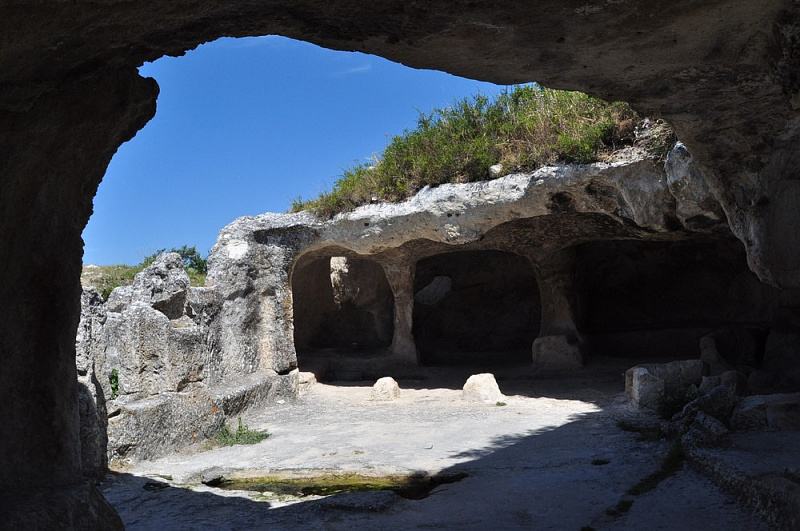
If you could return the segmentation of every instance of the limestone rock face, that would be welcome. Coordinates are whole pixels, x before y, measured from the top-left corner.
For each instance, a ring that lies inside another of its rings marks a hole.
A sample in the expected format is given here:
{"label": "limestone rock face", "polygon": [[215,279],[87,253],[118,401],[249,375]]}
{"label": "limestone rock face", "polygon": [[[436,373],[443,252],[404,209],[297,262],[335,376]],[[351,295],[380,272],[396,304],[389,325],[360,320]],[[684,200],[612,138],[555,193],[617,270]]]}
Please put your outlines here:
{"label": "limestone rock face", "polygon": [[315,235],[319,222],[307,213],[287,215],[267,214],[254,218],[248,217],[240,218],[223,228],[208,258],[209,271],[206,285],[215,289],[221,300],[219,311],[210,329],[217,354],[211,359],[213,379],[222,379],[230,375],[253,372],[257,370],[271,370],[283,375],[296,367],[292,327],[292,307],[289,280],[290,271],[298,249]]}
{"label": "limestone rock face", "polygon": [[708,230],[725,226],[725,215],[720,205],[713,195],[708,185],[707,180],[701,168],[695,162],[689,151],[683,143],[678,142],[668,155],[665,166],[669,191],[676,199],[676,214],[681,223],[690,230]]}
{"label": "limestone rock face", "polygon": [[169,319],[177,319],[184,315],[189,288],[189,278],[185,271],[181,257],[176,253],[165,253],[158,256],[152,264],[143,271],[136,275],[132,284],[131,301],[144,303],[163,314]]}
{"label": "limestone rock face", "polygon": [[105,335],[106,354],[109,365],[117,368],[119,372],[119,390],[121,394],[143,397],[163,391],[181,391],[186,385],[203,380],[206,348],[202,331],[191,321],[171,321],[161,312],[141,302],[134,302],[122,314],[110,314],[105,326]]}
{"label": "limestone rock face", "polygon": [[212,288],[191,288],[179,255],[173,253],[159,256],[153,264],[138,274],[131,286],[114,289],[106,305],[92,289],[84,292],[79,335],[77,341],[78,357],[84,376],[79,375],[81,415],[81,434],[85,473],[104,471],[107,459],[156,457],[202,437],[211,437],[229,417],[248,407],[271,400],[296,396],[298,385],[296,374],[277,375],[275,371],[239,367],[224,377],[217,372],[226,353],[219,350],[213,327],[221,306],[219,291]]}
{"label": "limestone rock face", "polygon": [[470,376],[463,387],[462,392],[462,399],[469,402],[479,402],[491,404],[501,401],[504,397],[501,392],[493,374],[487,373],[483,373]]}
{"label": "limestone rock face", "polygon": [[107,425],[106,396],[101,383],[105,369],[102,341],[103,327],[106,322],[107,316],[100,294],[94,288],[82,291],[81,304],[81,318],[76,339],[76,363],[78,370],[78,401],[80,421],[81,459],[84,476],[96,480],[105,476],[108,462],[107,455]]}

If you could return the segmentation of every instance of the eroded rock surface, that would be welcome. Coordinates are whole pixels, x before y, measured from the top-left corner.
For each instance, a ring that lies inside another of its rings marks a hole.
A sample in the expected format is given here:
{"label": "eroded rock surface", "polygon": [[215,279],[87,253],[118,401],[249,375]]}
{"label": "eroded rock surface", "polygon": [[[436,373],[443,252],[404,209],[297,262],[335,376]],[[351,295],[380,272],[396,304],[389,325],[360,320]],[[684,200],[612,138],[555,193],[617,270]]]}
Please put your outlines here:
{"label": "eroded rock surface", "polygon": [[158,256],[153,264],[138,274],[131,286],[114,289],[105,305],[94,290],[84,291],[80,329],[77,344],[78,358],[86,376],[79,376],[81,386],[95,391],[81,401],[82,439],[94,443],[83,446],[85,473],[97,474],[96,470],[104,471],[107,459],[148,458],[165,454],[200,438],[210,437],[232,416],[249,407],[282,397],[296,396],[298,385],[296,373],[280,376],[270,367],[240,367],[237,372],[223,376],[218,373],[226,354],[218,349],[214,325],[221,304],[217,293],[209,288],[191,288],[180,257],[176,252]]}

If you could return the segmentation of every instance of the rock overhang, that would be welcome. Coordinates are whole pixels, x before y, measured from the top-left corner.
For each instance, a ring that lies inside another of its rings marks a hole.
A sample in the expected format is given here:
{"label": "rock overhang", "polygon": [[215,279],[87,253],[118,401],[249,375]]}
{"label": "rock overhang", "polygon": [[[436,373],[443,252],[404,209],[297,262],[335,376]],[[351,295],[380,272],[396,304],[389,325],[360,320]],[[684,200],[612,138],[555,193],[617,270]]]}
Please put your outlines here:
{"label": "rock overhang", "polygon": [[[8,281],[2,294],[7,310],[0,347],[7,360],[0,382],[14,436],[3,440],[2,453],[24,456],[0,468],[0,487],[5,491],[42,485],[64,488],[79,481],[73,350],[79,292],[80,234],[91,212],[91,199],[114,151],[154,115],[157,85],[137,75],[136,66],[164,55],[176,55],[217,37],[280,34],[334,48],[371,52],[414,67],[434,68],[473,78],[505,83],[537,81],[554,88],[577,89],[610,99],[625,100],[649,114],[654,110],[674,125],[707,174],[709,190],[723,209],[731,230],[746,246],[750,268],[763,280],[785,288],[800,287],[799,245],[790,228],[797,224],[796,164],[800,134],[798,118],[798,6],[789,0],[700,2],[677,2],[667,5],[638,1],[591,4],[553,0],[538,3],[536,10],[518,2],[446,2],[421,6],[404,3],[359,4],[336,2],[179,0],[175,2],[102,0],[89,3],[5,3],[0,29],[0,163],[3,173],[0,215],[3,277]],[[43,411],[30,408],[28,381],[41,381],[54,408]],[[64,503],[41,518],[43,528],[75,511]],[[103,527],[120,527],[121,523],[108,518]],[[23,521],[37,525],[26,511]],[[92,510],[103,506],[92,498]],[[64,303],[53,306],[54,295]]]}
{"label": "rock overhang", "polygon": [[[408,200],[396,203],[375,202],[324,220],[309,213],[273,214],[240,218],[223,228],[210,257],[210,277],[214,278],[214,264],[222,261],[221,256],[243,258],[245,250],[259,242],[291,246],[299,254],[326,248],[341,249],[364,255],[386,253],[420,240],[455,247],[478,243],[487,238],[497,246],[505,227],[529,231],[527,248],[537,245],[542,248],[557,249],[596,239],[648,239],[659,240],[689,238],[692,234],[727,233],[725,222],[719,218],[719,206],[704,186],[704,174],[692,167],[691,158],[669,166],[675,175],[667,173],[664,163],[642,153],[633,153],[625,160],[606,163],[547,166],[530,173],[518,173],[483,182],[445,184],[435,187],[425,187]],[[683,207],[698,215],[705,213],[711,222],[699,231],[689,223],[681,224],[676,210]],[[674,191],[690,187],[706,191],[699,203],[696,196],[688,198]],[[695,170],[689,178],[686,166]],[[537,224],[548,231],[536,230]],[[679,153],[685,153],[685,147],[680,146]]]}

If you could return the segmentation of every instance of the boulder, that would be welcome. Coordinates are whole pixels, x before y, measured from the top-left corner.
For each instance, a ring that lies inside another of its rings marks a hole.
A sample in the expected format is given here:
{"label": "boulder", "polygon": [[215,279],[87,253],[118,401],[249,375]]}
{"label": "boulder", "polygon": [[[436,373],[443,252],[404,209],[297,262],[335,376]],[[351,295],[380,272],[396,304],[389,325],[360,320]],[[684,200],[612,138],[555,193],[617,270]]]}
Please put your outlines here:
{"label": "boulder", "polygon": [[317,382],[316,375],[312,372],[298,372],[298,396],[308,392]]}
{"label": "boulder", "polygon": [[744,396],[747,391],[747,379],[740,371],[731,370],[715,376],[703,376],[700,384],[698,387],[698,394],[703,395],[708,393],[717,386],[726,385],[735,396]]}
{"label": "boulder", "polygon": [[181,256],[177,253],[161,253],[152,264],[136,275],[131,286],[131,302],[139,302],[144,303],[161,312],[170,319],[176,319],[184,315],[190,283]]}
{"label": "boulder", "polygon": [[636,406],[656,410],[666,401],[683,393],[692,385],[699,385],[706,370],[704,363],[699,360],[680,360],[664,364],[645,364],[628,369],[625,374],[625,389],[626,395]]}
{"label": "boulder", "polygon": [[764,430],[783,429],[796,430],[800,429],[800,393],[792,393],[790,394],[756,395],[742,399],[733,412],[730,423],[732,429],[741,431],[752,430]]}
{"label": "boulder", "polygon": [[481,373],[469,377],[464,386],[462,392],[462,399],[469,402],[480,402],[493,404],[503,399],[504,397],[501,392],[493,374],[489,373]]}
{"label": "boulder", "polygon": [[699,411],[689,426],[689,430],[681,437],[681,442],[684,447],[688,446],[701,447],[726,447],[731,445],[731,437],[730,432],[726,426],[720,421],[712,416]]}
{"label": "boulder", "polygon": [[665,384],[664,380],[652,374],[644,367],[634,367],[625,372],[625,388],[626,396],[637,406],[654,410],[658,409],[659,405],[664,398],[665,394]]}
{"label": "boulder", "polygon": [[116,312],[118,313],[123,311],[130,305],[133,292],[133,287],[129,285],[127,286],[120,286],[112,290],[105,305],[107,311],[112,312]]}
{"label": "boulder", "polygon": [[397,382],[391,377],[382,377],[373,385],[371,393],[371,400],[376,401],[392,401],[399,397],[400,393],[400,388]]}
{"label": "boulder", "polygon": [[119,394],[143,397],[167,391],[180,391],[190,383],[203,381],[206,355],[204,331],[190,320],[181,319],[171,322],[164,313],[141,302],[134,302],[121,314],[110,313],[105,324],[103,341],[109,370],[114,369],[118,371]]}
{"label": "boulder", "polygon": [[678,417],[683,418],[694,418],[699,411],[718,420],[724,423],[728,422],[736,404],[736,396],[729,386],[725,385],[721,385],[716,387],[707,393],[699,396],[684,406]]}

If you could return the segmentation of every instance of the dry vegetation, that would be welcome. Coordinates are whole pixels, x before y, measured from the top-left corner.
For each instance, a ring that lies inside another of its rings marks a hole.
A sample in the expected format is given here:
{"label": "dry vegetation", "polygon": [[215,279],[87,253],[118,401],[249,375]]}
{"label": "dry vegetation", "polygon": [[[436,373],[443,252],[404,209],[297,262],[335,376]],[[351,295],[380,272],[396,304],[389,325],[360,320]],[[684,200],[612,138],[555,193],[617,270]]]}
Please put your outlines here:
{"label": "dry vegetation", "polygon": [[[532,171],[544,165],[556,163],[589,163],[601,160],[622,147],[640,144],[655,157],[664,157],[675,141],[675,135],[665,123],[640,118],[626,103],[609,103],[582,93],[551,90],[534,84],[514,87],[492,101],[482,95],[456,102],[446,109],[435,109],[429,114],[420,113],[417,127],[393,138],[380,156],[374,156],[369,162],[347,169],[330,190],[311,200],[299,198],[292,203],[291,211],[310,210],[325,218],[373,201],[399,201],[411,196],[423,187],[452,182],[470,182],[490,179],[490,167],[501,163],[504,175],[515,171]],[[638,135],[644,123],[648,127],[647,135]]]}

